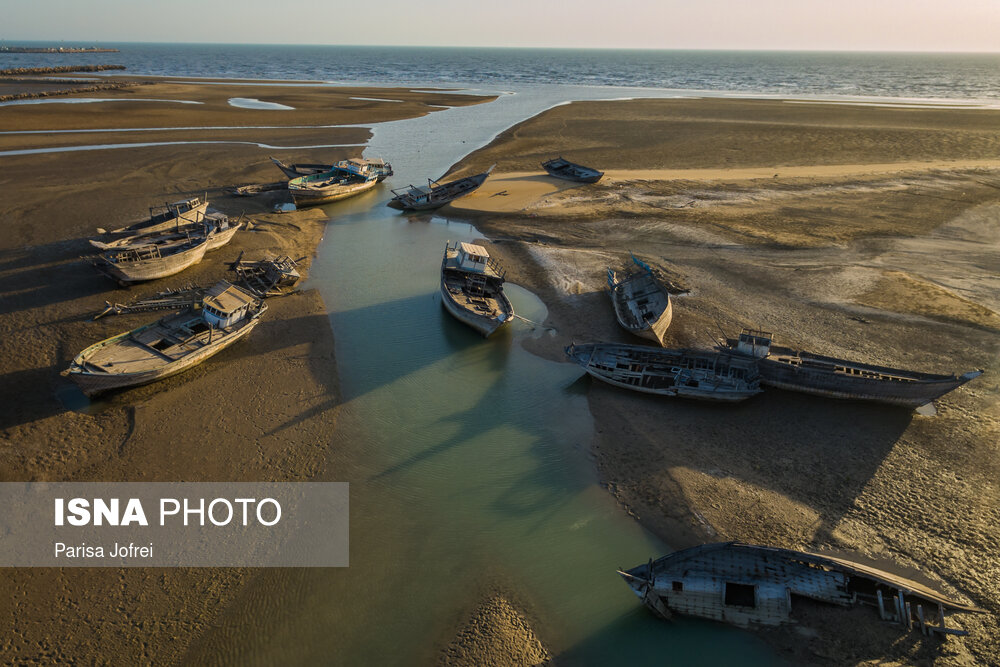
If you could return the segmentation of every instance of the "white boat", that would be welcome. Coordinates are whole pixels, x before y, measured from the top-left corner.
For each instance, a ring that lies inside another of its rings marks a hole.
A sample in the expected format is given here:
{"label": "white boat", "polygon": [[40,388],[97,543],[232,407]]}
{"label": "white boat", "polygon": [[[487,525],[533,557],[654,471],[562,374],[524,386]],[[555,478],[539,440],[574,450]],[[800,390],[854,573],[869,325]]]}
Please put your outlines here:
{"label": "white boat", "polygon": [[617,318],[622,327],[636,335],[654,341],[663,347],[666,332],[672,320],[672,303],[668,292],[662,284],[655,276],[651,267],[632,255],[632,261],[638,269],[630,272],[619,272],[609,267],[607,277],[609,292]]}

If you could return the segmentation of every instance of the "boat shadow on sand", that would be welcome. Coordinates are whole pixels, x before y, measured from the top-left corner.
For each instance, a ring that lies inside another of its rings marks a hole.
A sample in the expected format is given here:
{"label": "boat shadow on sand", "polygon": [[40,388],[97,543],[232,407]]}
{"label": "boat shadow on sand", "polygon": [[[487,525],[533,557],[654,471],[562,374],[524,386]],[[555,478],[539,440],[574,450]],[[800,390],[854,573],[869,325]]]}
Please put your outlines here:
{"label": "boat shadow on sand", "polygon": [[[726,536],[753,540],[752,520],[769,522],[773,533],[785,523],[781,517],[766,515],[767,502],[756,501],[761,512],[755,515],[753,498],[758,491],[771,492],[791,502],[791,506],[818,515],[806,537],[817,543],[838,542],[832,533],[853,506],[915,418],[911,409],[856,401],[832,400],[772,388],[738,405],[715,405],[628,392],[592,381],[590,398],[596,421],[615,436],[600,439],[605,453],[615,460],[638,460],[642,462],[624,466],[611,465],[622,479],[610,481],[642,488],[655,478],[661,489],[667,479],[678,504],[687,507],[685,486],[695,477],[728,493],[743,493],[750,504],[739,528],[751,534]],[[789,540],[802,539],[803,526],[792,521],[785,529]],[[671,543],[680,549],[697,543],[697,535],[690,533],[691,544]],[[688,522],[704,523],[692,513]]]}

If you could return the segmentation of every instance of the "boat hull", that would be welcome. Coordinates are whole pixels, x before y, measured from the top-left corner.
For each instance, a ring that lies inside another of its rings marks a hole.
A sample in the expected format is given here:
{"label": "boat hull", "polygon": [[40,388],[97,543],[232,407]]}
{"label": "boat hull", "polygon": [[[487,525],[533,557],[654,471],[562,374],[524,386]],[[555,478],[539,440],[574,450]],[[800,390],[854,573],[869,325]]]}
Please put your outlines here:
{"label": "boat hull", "polygon": [[387,204],[390,208],[405,211],[422,211],[438,209],[472,193],[481,187],[492,171],[493,166],[487,172],[464,178],[431,188],[430,192],[417,192],[411,185],[411,190],[394,196]]}
{"label": "boat hull", "polygon": [[867,401],[907,407],[913,409],[932,402],[978,376],[978,372],[968,373],[960,377],[946,376],[935,380],[889,381],[847,376],[842,374],[798,367],[766,358],[758,361],[762,383],[776,388],[830,398]]}
{"label": "boat hull", "polygon": [[85,350],[74,359],[73,366],[66,375],[89,397],[108,391],[133,387],[152,383],[180,373],[197,365],[245,337],[259,322],[262,312],[254,316],[238,329],[207,346],[176,361],[168,363],[160,368],[134,373],[102,373],[86,370],[84,366],[88,355],[98,348],[122,340],[146,327],[119,335],[96,344]]}
{"label": "boat hull", "polygon": [[[754,361],[726,354],[701,353],[685,350],[670,350],[628,345],[604,344],[570,345],[565,353],[594,378],[616,387],[660,396],[685,398],[711,402],[728,403],[740,402],[761,392]],[[709,372],[709,368],[739,373],[740,377],[719,376]]]}
{"label": "boat hull", "polygon": [[305,207],[334,202],[361,194],[375,187],[379,181],[374,179],[369,181],[343,186],[336,186],[332,188],[300,189],[293,189],[290,185],[289,190],[296,207]]}
{"label": "boat hull", "polygon": [[202,221],[207,211],[208,202],[202,202],[179,215],[166,217],[161,221],[145,226],[152,218],[144,220],[136,221],[127,226],[111,231],[110,235],[133,235],[167,231],[181,225],[198,223]]}
{"label": "boat hull", "polygon": [[[665,346],[665,335],[672,321],[672,302],[669,295],[653,277],[642,274],[638,274],[620,279],[615,272],[609,271],[613,284],[609,292],[618,322],[624,329],[635,335],[652,341],[661,346]],[[655,296],[659,303],[666,303],[654,320],[642,317],[648,304],[634,304],[636,294],[645,290],[657,290]],[[631,322],[645,322],[644,326],[634,326]]]}
{"label": "boat hull", "polygon": [[445,280],[442,278],[440,285],[443,306],[454,318],[476,330],[486,338],[490,336],[513,319],[513,308],[506,296],[501,294],[505,312],[498,317],[490,317],[471,311],[455,301],[447,287]]}
{"label": "boat hull", "polygon": [[565,180],[582,183],[596,183],[603,177],[604,173],[592,168],[586,167],[560,159],[556,159],[544,162],[541,165],[549,175]]}
{"label": "boat hull", "polygon": [[140,282],[157,279],[174,275],[201,261],[208,249],[208,239],[204,238],[203,242],[187,250],[172,255],[131,262],[115,263],[102,256],[102,260],[97,263],[98,269],[122,283]]}

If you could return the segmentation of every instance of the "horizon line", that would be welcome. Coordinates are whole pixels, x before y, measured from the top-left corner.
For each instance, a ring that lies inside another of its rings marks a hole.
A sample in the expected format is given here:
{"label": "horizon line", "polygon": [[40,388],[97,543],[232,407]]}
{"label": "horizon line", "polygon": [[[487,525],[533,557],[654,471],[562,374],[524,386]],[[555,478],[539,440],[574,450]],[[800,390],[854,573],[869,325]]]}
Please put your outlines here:
{"label": "horizon line", "polygon": [[[166,41],[70,40],[62,39],[56,40],[22,39],[24,43],[40,43],[65,46],[72,43],[74,48],[84,48],[106,44],[181,45],[231,46],[350,47],[354,48],[463,49],[538,50],[612,51],[693,52],[764,53],[800,53],[911,54],[962,55],[999,55],[1000,51],[963,50],[893,49],[863,48],[735,48],[689,47],[671,48],[653,47],[585,46],[533,46],[483,45],[374,44],[316,43],[242,42]],[[16,46],[15,41],[8,38],[0,38],[0,45]]]}

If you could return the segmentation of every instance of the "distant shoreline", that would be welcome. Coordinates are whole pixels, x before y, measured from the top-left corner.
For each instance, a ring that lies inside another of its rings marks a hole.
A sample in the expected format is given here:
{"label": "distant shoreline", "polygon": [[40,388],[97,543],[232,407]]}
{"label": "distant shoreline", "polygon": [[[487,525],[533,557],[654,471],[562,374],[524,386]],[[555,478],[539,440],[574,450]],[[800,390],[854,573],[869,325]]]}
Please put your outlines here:
{"label": "distant shoreline", "polygon": [[119,49],[110,48],[88,47],[0,47],[0,53],[20,53],[43,54],[49,53],[54,54],[77,53],[118,53]]}

